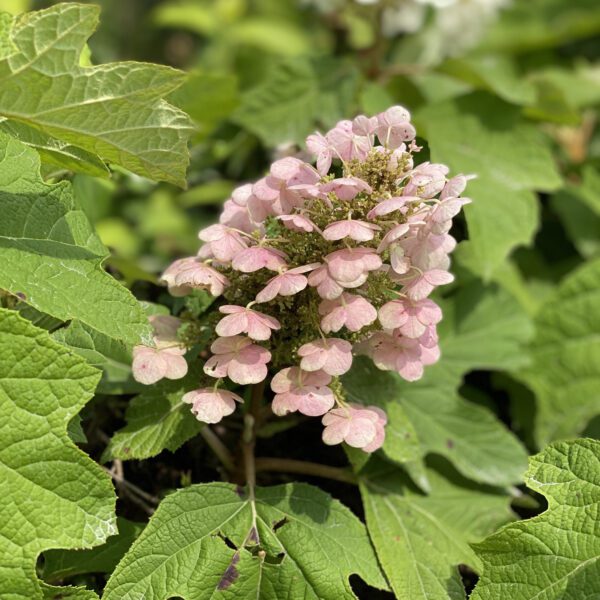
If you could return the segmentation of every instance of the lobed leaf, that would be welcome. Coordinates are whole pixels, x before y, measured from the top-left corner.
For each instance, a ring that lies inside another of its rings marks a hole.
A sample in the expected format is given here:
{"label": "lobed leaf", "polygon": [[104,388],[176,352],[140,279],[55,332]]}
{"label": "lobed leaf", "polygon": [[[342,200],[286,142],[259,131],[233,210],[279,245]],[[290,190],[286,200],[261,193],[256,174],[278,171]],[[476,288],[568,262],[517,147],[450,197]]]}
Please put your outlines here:
{"label": "lobed leaf", "polygon": [[480,482],[501,486],[519,482],[526,467],[527,453],[518,440],[487,408],[470,403],[459,397],[457,391],[464,375],[474,369],[505,369],[524,364],[527,358],[523,344],[530,336],[531,324],[523,310],[511,296],[496,287],[466,286],[443,306],[444,319],[440,325],[440,344],[442,355],[439,363],[426,368],[423,378],[416,382],[406,382],[395,373],[379,371],[368,359],[356,360],[351,371],[343,377],[344,386],[350,399],[363,404],[377,404],[388,412],[384,453],[400,463],[431,452],[445,456],[464,475]]}
{"label": "lobed leaf", "polygon": [[357,573],[370,585],[386,587],[363,525],[347,508],[317,488],[299,483],[257,489],[255,501],[242,489],[226,483],[192,485],[169,496],[161,504],[145,530],[115,570],[106,587],[102,600],[166,600],[176,595],[185,600],[197,600],[223,598],[259,598],[263,600],[336,598],[340,600],[355,598],[348,581],[350,574]]}
{"label": "lobed leaf", "polygon": [[469,544],[482,538],[510,519],[509,498],[496,490],[475,485],[455,475],[447,468],[428,468],[427,474],[431,489],[427,496],[415,488],[408,476],[400,468],[373,460],[361,473],[361,493],[365,507],[367,527],[379,558],[396,596],[400,600],[464,600],[465,592],[457,567],[461,563],[479,569],[480,563]]}
{"label": "lobed leaf", "polygon": [[0,596],[4,600],[34,600],[65,593],[63,597],[88,598],[96,597],[91,592],[61,588],[50,588],[38,580],[36,574],[36,561],[40,553],[51,548],[90,548],[103,543],[107,537],[115,533],[115,495],[109,478],[89,457],[75,447],[67,435],[67,425],[92,396],[99,377],[97,370],[53,340],[48,333],[35,327],[12,311],[0,309],[0,490],[3,500],[0,508]]}
{"label": "lobed leaf", "polygon": [[185,172],[188,162],[187,141],[192,132],[192,125],[186,114],[161,99],[183,83],[184,74],[168,67],[141,63],[125,62],[89,67],[80,66],[80,58],[86,42],[98,25],[99,7],[73,3],[65,3],[14,18],[9,29],[0,30],[4,37],[3,47],[8,43],[13,49],[0,52],[0,116],[6,119],[0,126],[23,141],[37,148],[51,163],[96,174],[103,170],[102,161],[114,163],[145,177],[167,181],[185,187]]}
{"label": "lobed leaf", "polygon": [[510,524],[473,547],[481,559],[484,568],[471,600],[493,600],[506,597],[516,600],[593,600],[598,597],[600,576],[600,442],[589,439],[579,439],[574,441],[554,443],[531,459],[525,482],[531,489],[545,496],[548,501],[548,510],[534,518]]}
{"label": "lobed leaf", "polygon": [[37,153],[20,142],[0,132],[0,210],[4,216],[0,223],[0,289],[23,295],[26,302],[36,309],[63,321],[74,319],[109,337],[133,345],[143,340],[151,344],[151,330],[146,316],[137,301],[130,292],[103,270],[101,265],[108,252],[93,231],[85,214],[76,207],[70,183],[64,182],[54,185],[45,184],[39,175],[40,162]]}
{"label": "lobed leaf", "polygon": [[539,310],[535,320],[536,334],[531,348],[532,364],[521,372],[520,376],[536,394],[537,411],[536,420],[536,438],[540,445],[556,439],[572,436],[582,431],[589,421],[600,412],[600,259],[595,259],[585,264],[565,278],[554,293]]}
{"label": "lobed leaf", "polygon": [[539,207],[533,190],[554,191],[562,184],[547,140],[538,129],[521,118],[519,109],[483,92],[476,92],[452,100],[428,106],[417,114],[416,119],[419,129],[429,142],[432,160],[448,164],[453,172],[474,173],[478,179],[469,182],[468,195],[475,201],[464,209],[469,231],[469,240],[461,252],[469,254],[469,265],[487,280],[516,246],[530,243],[539,221]]}

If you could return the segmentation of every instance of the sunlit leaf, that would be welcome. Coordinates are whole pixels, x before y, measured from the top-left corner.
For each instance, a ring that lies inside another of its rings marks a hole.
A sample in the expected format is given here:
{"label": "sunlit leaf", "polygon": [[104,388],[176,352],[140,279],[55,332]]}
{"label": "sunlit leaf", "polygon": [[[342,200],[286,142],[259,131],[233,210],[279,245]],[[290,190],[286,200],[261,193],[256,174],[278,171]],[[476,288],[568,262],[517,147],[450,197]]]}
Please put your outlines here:
{"label": "sunlit leaf", "polygon": [[598,596],[600,576],[600,442],[589,439],[582,439],[569,442],[561,442],[553,444],[531,459],[526,481],[527,486],[547,498],[548,508],[544,513],[533,518],[508,525],[473,547],[483,563],[483,572],[471,598],[475,600],[493,600],[506,597],[516,600],[592,600]]}
{"label": "sunlit leaf", "polygon": [[[40,600],[47,595],[62,594],[62,589],[51,590],[36,577],[36,561],[40,553],[51,548],[90,548],[101,544],[116,531],[114,510],[115,496],[109,477],[71,442],[67,434],[67,424],[92,396],[100,374],[82,359],[51,339],[46,331],[38,329],[12,311],[0,309],[0,488],[3,500],[0,510],[0,552],[2,559],[0,570],[0,598]],[[74,597],[94,597],[92,593],[73,591]],[[65,597],[69,597],[69,590],[64,590]]]}
{"label": "sunlit leaf", "polygon": [[175,596],[188,600],[197,600],[234,597],[273,600],[284,598],[333,598],[341,600],[355,598],[348,581],[349,574],[356,573],[370,585],[386,587],[363,525],[347,508],[317,488],[299,483],[257,489],[255,501],[244,490],[223,482],[190,486],[171,495],[163,501],[143,533],[117,567],[106,587],[103,600],[167,600]]}

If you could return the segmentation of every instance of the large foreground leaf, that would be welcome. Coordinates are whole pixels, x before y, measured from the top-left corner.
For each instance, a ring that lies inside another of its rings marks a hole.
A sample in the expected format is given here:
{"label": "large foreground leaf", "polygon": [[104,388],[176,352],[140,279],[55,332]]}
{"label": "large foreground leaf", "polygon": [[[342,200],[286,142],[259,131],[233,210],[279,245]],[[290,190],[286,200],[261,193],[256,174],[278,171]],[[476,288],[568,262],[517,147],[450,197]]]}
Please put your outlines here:
{"label": "large foreground leaf", "polygon": [[380,587],[386,587],[364,527],[348,509],[317,488],[297,483],[256,490],[256,501],[251,500],[242,489],[226,483],[199,484],[181,490],[163,500],[147,527],[115,570],[105,590],[103,600],[166,600],[176,596],[189,600],[228,598],[259,598],[263,600],[334,598],[340,600],[355,598],[348,581],[349,574],[356,573],[368,583]]}
{"label": "large foreground leaf", "polygon": [[365,507],[368,530],[380,560],[398,600],[464,600],[465,593],[457,567],[461,563],[479,570],[480,563],[469,544],[484,537],[511,518],[508,497],[492,489],[474,485],[459,477],[450,475],[447,467],[442,472],[433,468],[426,471],[432,489],[427,496],[417,490],[401,469],[373,460],[361,474],[361,492]]}
{"label": "large foreground leaf", "polygon": [[39,173],[40,164],[38,154],[20,142],[0,133],[0,259],[0,288],[23,296],[27,303],[40,311],[64,321],[75,319],[108,336],[133,345],[143,339],[150,342],[150,326],[145,314],[132,294],[103,270],[101,264],[108,252],[93,231],[84,213],[76,208],[70,183],[64,182],[54,185],[44,184]]}
{"label": "large foreground leaf", "polygon": [[499,598],[510,598],[514,600],[597,600],[600,595],[600,442],[589,439],[554,443],[539,454],[531,458],[526,480],[528,486],[548,499],[548,509],[538,517],[508,525],[482,542],[474,546],[484,565],[482,576],[472,596],[472,600],[495,600]]}
{"label": "large foreground leaf", "polygon": [[[116,533],[114,509],[115,497],[109,477],[68,439],[67,424],[91,397],[100,375],[82,359],[51,339],[48,333],[35,327],[11,311],[0,310],[0,491],[2,498],[0,505],[0,597],[4,600],[40,600],[49,589],[36,578],[36,559],[42,551],[52,548],[90,548],[103,543],[108,536]],[[82,597],[90,597],[86,593],[75,592]]]}
{"label": "large foreground leaf", "polygon": [[[187,140],[193,129],[186,114],[161,99],[183,82],[184,74],[165,66],[127,62],[88,67],[80,67],[80,57],[86,41],[98,24],[99,7],[71,3],[57,5],[46,10],[26,14],[14,19],[10,31],[1,32],[12,50],[4,51],[0,63],[0,116],[13,123],[19,138],[39,148],[44,157],[67,168],[75,168],[81,160],[81,170],[95,174],[102,171],[102,161],[116,163],[140,175],[185,186],[185,171],[188,161]],[[1,126],[10,131],[10,123]]]}
{"label": "large foreground leaf", "polygon": [[454,172],[473,173],[479,178],[468,183],[467,195],[475,201],[464,209],[469,229],[469,240],[462,250],[465,260],[474,271],[487,279],[500,266],[511,250],[517,246],[530,243],[538,224],[538,204],[534,190],[549,191],[557,189],[561,183],[548,143],[538,129],[522,119],[518,109],[487,94],[477,93],[430,106],[418,113],[418,124],[430,145],[432,160],[448,164]]}
{"label": "large foreground leaf", "polygon": [[561,284],[553,296],[542,306],[535,319],[536,335],[532,349],[533,364],[522,373],[522,378],[536,393],[537,410],[536,433],[539,444],[543,445],[549,441],[574,435],[582,431],[590,419],[600,413],[600,258],[586,264],[568,276]]}
{"label": "large foreground leaf", "polygon": [[356,360],[351,371],[343,379],[345,389],[352,400],[365,404],[377,404],[386,410],[389,420],[383,449],[390,458],[400,462],[415,458],[415,444],[418,440],[417,457],[430,452],[445,455],[463,475],[478,481],[494,485],[506,485],[520,481],[527,464],[527,454],[521,444],[487,408],[470,403],[458,396],[457,389],[466,373],[474,369],[506,369],[522,364],[526,357],[522,343],[530,337],[531,327],[529,320],[516,301],[505,292],[492,287],[485,289],[477,285],[466,287],[443,305],[444,319],[440,326],[440,342],[442,356],[438,364],[428,367],[420,381],[408,383],[392,372],[380,372],[368,359]]}

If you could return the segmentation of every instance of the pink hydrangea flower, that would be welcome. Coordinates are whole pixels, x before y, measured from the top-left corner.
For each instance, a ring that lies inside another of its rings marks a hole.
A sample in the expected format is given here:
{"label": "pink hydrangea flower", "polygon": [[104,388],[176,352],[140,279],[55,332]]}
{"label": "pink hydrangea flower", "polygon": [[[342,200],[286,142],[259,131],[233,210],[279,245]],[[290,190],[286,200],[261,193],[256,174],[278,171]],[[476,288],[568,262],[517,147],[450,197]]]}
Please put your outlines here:
{"label": "pink hydrangea flower", "polygon": [[133,354],[132,373],[135,380],[143,384],[148,385],[155,383],[164,378],[174,380],[182,378],[187,374],[188,366],[184,356],[186,349],[180,346],[175,346],[159,348],[146,347],[141,345],[133,347]]}
{"label": "pink hydrangea flower", "polygon": [[359,160],[364,160],[371,148],[371,142],[368,137],[357,135],[353,132],[353,123],[348,120],[344,120],[337,123],[335,127],[327,133],[326,138],[336,157],[340,158],[342,161]]}
{"label": "pink hydrangea flower", "polygon": [[204,372],[211,377],[221,378],[228,377],[234,382],[240,384],[252,384],[261,382],[266,378],[268,371],[266,364],[272,359],[269,351],[262,347],[252,343],[251,339],[241,336],[217,338],[211,346],[212,357],[204,364]]}
{"label": "pink hydrangea flower", "polygon": [[247,207],[236,204],[233,200],[229,199],[224,203],[223,210],[218,221],[223,225],[225,225],[231,228],[249,233],[258,228],[252,220]]}
{"label": "pink hydrangea flower", "polygon": [[385,434],[384,428],[387,421],[385,413],[377,407],[373,406],[364,407],[352,404],[347,406],[334,409],[329,412],[323,417],[322,422],[325,427],[322,436],[324,443],[328,445],[333,445],[345,442],[352,447],[359,448],[366,452],[372,453],[383,445]]}
{"label": "pink hydrangea flower", "polygon": [[414,339],[418,338],[424,334],[428,326],[435,325],[441,321],[442,317],[442,312],[440,308],[436,303],[429,299],[425,299],[413,302],[407,299],[399,299],[388,302],[379,309],[379,320],[383,327],[391,330],[396,329],[403,335],[409,338]]}
{"label": "pink hydrangea flower", "polygon": [[308,277],[308,283],[311,287],[315,287],[320,297],[326,299],[334,299],[340,296],[345,289],[335,281],[330,275],[326,265],[322,265],[315,269]]}
{"label": "pink hydrangea flower", "polygon": [[190,257],[177,260],[166,269],[162,276],[161,281],[167,284],[170,292],[173,296],[183,296],[189,294],[193,288],[208,290],[214,296],[219,296],[229,284],[228,279],[221,273],[203,262],[197,257]]}
{"label": "pink hydrangea flower", "polygon": [[367,117],[364,115],[358,115],[352,122],[352,129],[353,133],[360,136],[364,136],[368,137],[375,133],[378,126],[378,121],[377,117]]}
{"label": "pink hydrangea flower", "polygon": [[344,340],[336,338],[328,338],[323,340],[317,340],[302,345],[298,351],[298,355],[301,357],[300,368],[306,371],[315,371],[322,370],[326,373],[333,376],[338,376],[345,373],[350,369],[352,362],[352,344]]}
{"label": "pink hydrangea flower", "polygon": [[356,332],[375,321],[377,317],[377,310],[363,297],[344,292],[340,297],[334,300],[323,300],[319,306],[319,314],[323,316],[321,323],[321,327],[324,333],[336,332],[345,326],[349,331]]}
{"label": "pink hydrangea flower", "polygon": [[326,174],[329,170],[331,166],[334,154],[330,144],[323,134],[317,132],[317,133],[310,135],[306,140],[306,145],[309,151],[316,156],[317,168],[318,172],[322,175]]}
{"label": "pink hydrangea flower", "polygon": [[362,221],[348,219],[335,222],[327,226],[323,232],[324,239],[332,241],[336,241],[348,237],[356,241],[368,241],[374,238],[375,232],[382,228],[378,225]]}
{"label": "pink hydrangea flower", "polygon": [[[164,279],[174,294],[187,294],[195,287],[204,287],[225,295],[229,303],[219,309],[224,315],[215,328],[220,337],[210,346],[214,354],[204,368],[213,377],[228,377],[238,383],[255,383],[266,377],[271,354],[252,340],[269,340],[278,373],[273,382],[275,414],[298,411],[308,415],[326,414],[325,438],[332,443],[344,440],[371,452],[383,444],[385,416],[379,409],[344,405],[332,410],[336,400],[328,383],[351,368],[353,352],[365,351],[380,369],[392,369],[408,380],[419,379],[425,367],[439,359],[436,326],[441,318],[440,308],[427,298],[434,288],[452,281],[449,256],[457,243],[449,233],[453,219],[469,199],[460,197],[470,176],[458,175],[449,179],[447,166],[414,159],[419,150],[408,110],[395,105],[379,115],[340,121],[326,134],[315,133],[306,139],[307,148],[316,155],[317,169],[291,147],[281,148],[267,175],[252,184],[239,185],[225,204],[219,224],[204,229],[199,236],[206,242],[196,256],[176,262],[165,272]],[[203,402],[215,420],[223,415],[221,396]],[[300,346],[297,365],[289,365],[290,342],[315,339]],[[256,303],[269,303],[265,315],[251,307]],[[272,336],[280,327],[289,329]],[[226,404],[232,411],[235,400]]]}
{"label": "pink hydrangea flower", "polygon": [[272,205],[274,214],[287,214],[296,207],[301,207],[307,194],[311,192],[319,180],[320,176],[316,170],[306,163],[294,157],[286,157],[277,161],[272,165],[268,176],[254,185],[253,194],[260,200]]}
{"label": "pink hydrangea flower", "polygon": [[279,250],[262,246],[253,246],[243,250],[236,255],[232,262],[233,268],[244,273],[251,273],[266,268],[273,271],[277,271],[286,266],[286,262],[287,257],[285,253]]}
{"label": "pink hydrangea flower", "polygon": [[381,259],[377,254],[375,250],[371,248],[358,247],[338,250],[326,256],[325,260],[330,275],[341,287],[350,288],[358,287],[364,283],[368,276],[369,272],[380,268],[383,264]]}
{"label": "pink hydrangea flower", "polygon": [[261,303],[268,302],[278,296],[291,296],[301,291],[306,288],[309,279],[303,274],[316,268],[319,264],[310,264],[285,271],[268,281],[264,289],[256,295],[256,302]]}
{"label": "pink hydrangea flower", "polygon": [[433,269],[426,271],[419,271],[405,275],[397,276],[397,280],[404,284],[403,291],[410,299],[416,301],[424,299],[431,294],[435,287],[448,284],[454,281],[454,276],[450,273],[444,270],[438,269]]}
{"label": "pink hydrangea flower", "polygon": [[369,354],[377,367],[383,370],[392,370],[397,372],[408,381],[416,381],[423,376],[424,365],[432,364],[439,359],[439,349],[437,345],[437,339],[430,331],[426,331],[424,335],[417,339],[411,339],[394,333],[390,334],[382,332],[377,332],[368,340]]}
{"label": "pink hydrangea flower", "polygon": [[409,232],[410,227],[408,223],[403,223],[397,225],[390,229],[382,239],[379,245],[378,244],[377,252],[380,253],[384,251],[393,243],[399,240],[404,235]]}
{"label": "pink hydrangea flower", "polygon": [[381,143],[388,148],[397,148],[404,142],[412,140],[417,135],[414,127],[410,122],[410,114],[405,108],[398,106],[393,106],[377,116],[378,121],[378,125],[375,131]]}
{"label": "pink hydrangea flower", "polygon": [[150,385],[164,378],[173,379],[180,379],[187,374],[188,366],[184,356],[186,349],[178,340],[177,332],[183,321],[170,315],[153,315],[148,318],[154,330],[153,340],[156,347],[149,347],[141,345],[133,347],[133,354],[132,373],[135,380],[146,385]]}
{"label": "pink hydrangea flower", "polygon": [[403,191],[403,195],[408,196],[418,196],[425,199],[429,199],[433,198],[443,190],[446,184],[446,176],[450,169],[445,165],[426,162],[419,165],[412,171],[408,182]]}
{"label": "pink hydrangea flower", "polygon": [[248,308],[232,305],[224,305],[219,308],[220,312],[227,315],[221,319],[217,325],[215,330],[218,335],[223,337],[237,335],[241,333],[245,333],[251,338],[258,341],[263,341],[270,338],[272,330],[279,330],[281,326],[275,318],[261,313]]}
{"label": "pink hydrangea flower", "polygon": [[285,227],[294,231],[303,231],[309,233],[318,229],[314,223],[307,217],[301,214],[296,213],[288,215],[281,215],[276,218],[283,222]]}
{"label": "pink hydrangea flower", "polygon": [[290,367],[282,370],[273,377],[270,388],[276,393],[272,405],[272,411],[279,416],[298,411],[307,416],[321,416],[333,407],[335,400],[333,393],[328,386],[331,380],[331,376],[322,371],[307,372],[297,367]]}
{"label": "pink hydrangea flower", "polygon": [[227,226],[221,224],[218,224],[207,227],[199,232],[199,238],[203,241],[209,243],[211,251],[215,258],[222,262],[229,262],[241,251],[247,248],[248,245],[245,239],[235,230]]}
{"label": "pink hydrangea flower", "polygon": [[476,177],[475,175],[468,175],[460,174],[453,177],[447,181],[440,195],[440,201],[450,197],[458,197],[466,188],[467,182],[472,179]]}
{"label": "pink hydrangea flower", "polygon": [[378,205],[373,208],[367,215],[367,218],[374,219],[389,214],[398,210],[404,213],[407,211],[407,204],[413,201],[419,201],[419,197],[393,197],[388,199],[380,201]]}
{"label": "pink hydrangea flower", "polygon": [[432,211],[430,218],[433,223],[448,223],[460,212],[463,206],[471,202],[471,200],[467,198],[460,198],[448,197],[438,203]]}
{"label": "pink hydrangea flower", "polygon": [[341,200],[348,201],[353,199],[358,193],[363,192],[372,193],[371,187],[364,181],[356,177],[346,177],[342,178],[338,178],[323,184],[319,187],[321,192],[329,193],[333,192]]}
{"label": "pink hydrangea flower", "polygon": [[198,420],[206,423],[213,424],[220,422],[222,418],[231,414],[235,411],[235,402],[243,403],[243,399],[235,393],[225,390],[210,388],[202,388],[187,393],[183,395],[182,400],[185,403],[192,404],[191,410]]}

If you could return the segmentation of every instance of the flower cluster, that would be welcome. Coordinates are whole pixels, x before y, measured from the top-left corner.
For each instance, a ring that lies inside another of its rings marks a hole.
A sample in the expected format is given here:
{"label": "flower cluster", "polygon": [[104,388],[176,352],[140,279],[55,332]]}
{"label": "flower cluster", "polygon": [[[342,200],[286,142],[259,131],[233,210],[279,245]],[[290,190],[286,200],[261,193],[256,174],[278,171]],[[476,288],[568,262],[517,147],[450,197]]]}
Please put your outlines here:
{"label": "flower cluster", "polygon": [[325,135],[317,133],[306,138],[307,149],[315,155],[316,167],[292,156],[275,161],[264,179],[237,188],[225,205],[219,223],[203,229],[198,236],[204,243],[197,256],[176,260],[162,277],[173,295],[184,295],[199,287],[224,298],[210,356],[203,367],[206,374],[217,380],[214,387],[203,388],[185,395],[198,419],[212,423],[231,413],[241,397],[217,387],[225,377],[237,384],[255,384],[266,379],[272,368],[273,411],[277,416],[295,412],[323,418],[325,444],[346,443],[371,453],[383,444],[386,415],[378,408],[347,404],[338,378],[350,370],[355,353],[367,354],[380,369],[396,371],[409,382],[421,377],[424,367],[439,359],[436,325],[442,317],[440,308],[428,297],[435,288],[454,280],[448,270],[455,241],[449,234],[453,218],[469,200],[461,197],[469,176],[459,175],[449,179],[447,166],[425,162],[414,165],[419,149],[408,111],[396,105],[375,117],[341,121]]}

